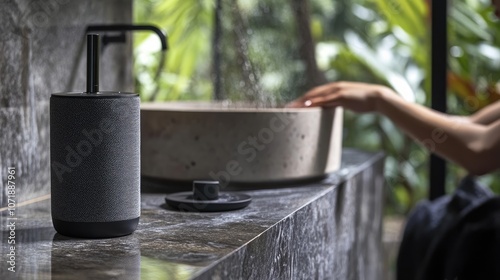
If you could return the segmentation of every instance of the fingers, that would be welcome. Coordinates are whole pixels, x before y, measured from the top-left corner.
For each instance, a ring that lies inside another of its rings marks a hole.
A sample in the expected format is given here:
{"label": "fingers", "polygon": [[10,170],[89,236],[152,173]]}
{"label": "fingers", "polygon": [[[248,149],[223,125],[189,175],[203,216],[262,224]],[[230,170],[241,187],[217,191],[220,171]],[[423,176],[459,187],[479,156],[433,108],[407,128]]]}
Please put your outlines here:
{"label": "fingers", "polygon": [[302,108],[313,107],[326,106],[328,102],[329,101],[318,98],[313,99],[315,100],[307,100],[303,101],[302,99],[298,100],[295,100],[285,105],[285,108]]}
{"label": "fingers", "polygon": [[326,94],[329,92],[334,91],[336,87],[335,83],[330,83],[328,84],[322,85],[314,88],[308,91],[304,96],[305,97],[312,98],[312,97]]}
{"label": "fingers", "polygon": [[288,103],[288,104],[285,105],[285,108],[300,108],[313,107],[310,105],[312,105],[310,100],[305,100],[305,101],[301,98]]}
{"label": "fingers", "polygon": [[337,87],[336,87],[335,83],[328,84],[316,87],[307,92],[301,97],[287,104],[285,107],[291,108],[295,108],[314,107],[319,105],[312,101],[313,99],[320,100],[320,98],[325,98],[334,93]]}
{"label": "fingers", "polygon": [[318,107],[319,106],[327,107],[334,106],[339,106],[338,101],[339,103],[339,92],[343,89],[361,86],[364,84],[348,82],[341,81],[339,82],[335,82],[315,87],[307,92],[301,97],[287,104],[286,107],[291,108]]}
{"label": "fingers", "polygon": [[346,86],[346,82],[334,82],[328,84],[316,87],[307,92],[304,96],[304,98],[309,99],[311,99],[316,97],[328,95],[333,94],[341,89]]}
{"label": "fingers", "polygon": [[342,100],[343,94],[339,91],[335,92],[337,93],[332,94],[317,96],[308,100],[306,105],[310,105],[307,107],[335,107],[340,105]]}
{"label": "fingers", "polygon": [[289,104],[289,107],[299,108],[308,107],[334,107],[341,106],[349,110],[362,113],[367,112],[372,112],[376,109],[375,102],[380,93],[388,90],[385,87],[378,85],[354,82],[336,82],[314,88],[307,92],[305,95]]}

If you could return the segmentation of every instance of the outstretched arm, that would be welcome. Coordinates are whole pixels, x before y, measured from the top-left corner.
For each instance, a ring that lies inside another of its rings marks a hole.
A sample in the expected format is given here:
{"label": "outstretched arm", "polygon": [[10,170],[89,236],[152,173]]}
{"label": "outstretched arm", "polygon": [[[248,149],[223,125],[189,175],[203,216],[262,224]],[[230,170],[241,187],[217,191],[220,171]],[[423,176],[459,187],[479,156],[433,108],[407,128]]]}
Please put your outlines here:
{"label": "outstretched arm", "polygon": [[[462,166],[472,174],[479,175],[493,171],[500,168],[500,120],[494,121],[487,125],[480,122],[491,119],[478,114],[474,115],[469,121],[458,118],[453,118],[417,104],[406,102],[390,89],[382,86],[361,83],[337,82],[315,88],[302,97],[290,104],[294,107],[321,106],[328,107],[342,106],[356,112],[377,112],[387,117],[406,133],[416,140],[423,144],[430,150]],[[473,118],[478,118],[477,124]]]}

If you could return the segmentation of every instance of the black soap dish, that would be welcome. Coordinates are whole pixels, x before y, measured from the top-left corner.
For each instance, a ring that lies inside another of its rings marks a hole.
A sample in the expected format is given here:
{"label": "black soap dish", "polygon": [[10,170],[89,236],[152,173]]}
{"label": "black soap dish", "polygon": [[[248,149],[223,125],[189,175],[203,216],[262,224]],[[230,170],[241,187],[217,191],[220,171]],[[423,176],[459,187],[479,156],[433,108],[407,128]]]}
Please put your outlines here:
{"label": "black soap dish", "polygon": [[165,199],[166,203],[170,206],[181,211],[194,212],[218,212],[235,210],[243,208],[249,205],[251,201],[251,196],[244,194],[228,192],[219,193],[219,181],[193,181],[193,192],[183,192],[167,195]]}

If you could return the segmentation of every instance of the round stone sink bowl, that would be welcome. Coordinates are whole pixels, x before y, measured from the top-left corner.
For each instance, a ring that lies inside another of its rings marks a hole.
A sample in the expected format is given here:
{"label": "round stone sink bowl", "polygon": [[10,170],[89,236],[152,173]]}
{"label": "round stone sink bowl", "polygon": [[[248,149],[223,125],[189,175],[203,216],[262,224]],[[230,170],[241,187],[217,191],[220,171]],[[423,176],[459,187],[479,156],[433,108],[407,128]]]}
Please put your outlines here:
{"label": "round stone sink bowl", "polygon": [[342,135],[342,109],[303,108],[257,108],[242,104],[227,104],[223,102],[169,102],[167,103],[142,103],[141,108],[141,170],[143,176],[176,181],[211,180],[220,181],[223,188],[229,183],[263,183],[315,179],[324,177],[327,173],[337,170],[340,164]]}

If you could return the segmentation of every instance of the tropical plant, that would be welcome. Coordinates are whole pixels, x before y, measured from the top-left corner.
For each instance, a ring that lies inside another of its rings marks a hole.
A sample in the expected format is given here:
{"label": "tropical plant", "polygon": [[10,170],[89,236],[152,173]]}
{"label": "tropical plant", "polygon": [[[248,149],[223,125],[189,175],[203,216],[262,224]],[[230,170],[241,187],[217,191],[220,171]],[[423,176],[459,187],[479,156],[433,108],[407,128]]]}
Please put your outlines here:
{"label": "tropical plant", "polygon": [[[311,82],[315,77],[325,75],[317,81],[350,80],[385,84],[393,88],[409,101],[429,105],[430,97],[430,36],[429,1],[421,0],[310,0],[251,0],[241,1],[219,0],[222,4],[221,25],[221,77],[223,84],[221,97],[233,100],[252,100],[272,105],[292,99],[317,82]],[[154,45],[154,38],[142,34],[135,39],[136,62],[135,66],[137,85],[144,100],[150,99],[158,82],[161,90],[155,100],[214,99],[212,83],[213,74],[212,53],[215,0],[204,1],[182,0],[135,0],[135,21],[153,23],[166,30],[169,36],[169,46],[166,67],[158,80],[153,80],[158,67],[158,44]],[[448,95],[450,114],[469,114],[499,99],[496,82],[500,77],[500,38],[495,37],[500,27],[490,15],[489,0],[452,1],[449,20],[450,55],[448,80],[450,91]],[[426,196],[428,183],[427,168],[428,153],[398,130],[389,120],[376,115],[355,116],[346,112],[344,145],[373,151],[382,150],[387,154],[386,167],[391,212],[407,212],[417,201]],[[448,188],[452,188],[465,173],[462,169],[452,165],[449,169]],[[482,178],[495,189],[500,192],[500,181],[495,175]],[[309,59],[311,52],[316,54],[317,72]],[[316,43],[310,44],[308,36]]]}

